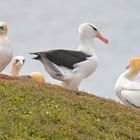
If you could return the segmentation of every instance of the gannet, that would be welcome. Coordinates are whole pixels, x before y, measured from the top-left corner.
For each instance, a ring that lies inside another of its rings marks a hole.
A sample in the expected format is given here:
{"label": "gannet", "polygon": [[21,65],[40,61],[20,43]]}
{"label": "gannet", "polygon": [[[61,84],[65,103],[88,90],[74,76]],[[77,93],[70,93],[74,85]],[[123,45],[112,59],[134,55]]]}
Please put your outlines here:
{"label": "gannet", "polygon": [[12,48],[7,36],[7,34],[8,28],[6,23],[4,22],[0,22],[0,72],[8,65],[12,58],[13,54]]}
{"label": "gannet", "polygon": [[108,42],[108,40],[104,37],[103,37],[95,26],[96,25],[94,25],[90,23],[84,23],[79,26],[79,28],[80,44],[77,50],[62,50],[64,49],[52,50],[48,51],[31,53],[31,54],[38,55],[32,59],[35,59],[41,61],[45,68],[48,73],[55,79],[62,81],[62,82],[61,86],[70,89],[78,89],[78,88],[80,84],[83,79],[88,77],[89,76],[96,70],[97,66],[97,57],[95,51],[94,42],[94,38],[96,37],[103,41],[103,42],[107,44]]}
{"label": "gannet", "polygon": [[130,63],[127,67],[125,71],[125,72],[122,73],[118,79],[115,85],[115,92],[117,96],[118,96],[121,101],[127,105],[137,108],[140,108],[140,82],[136,81],[133,81],[135,77],[136,77],[140,70],[140,58],[134,57],[130,59]]}

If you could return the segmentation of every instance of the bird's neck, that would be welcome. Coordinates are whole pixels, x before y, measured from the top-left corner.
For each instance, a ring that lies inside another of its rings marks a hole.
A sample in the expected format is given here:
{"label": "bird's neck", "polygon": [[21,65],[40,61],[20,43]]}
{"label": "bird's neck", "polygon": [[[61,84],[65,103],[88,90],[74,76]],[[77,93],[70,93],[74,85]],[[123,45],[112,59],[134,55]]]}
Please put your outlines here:
{"label": "bird's neck", "polygon": [[121,75],[123,75],[123,77],[124,77],[128,79],[128,80],[132,80],[136,77],[139,72],[139,70],[133,70],[129,69]]}
{"label": "bird's neck", "polygon": [[11,70],[10,74],[13,76],[18,76],[21,68],[21,66],[17,66],[16,64],[13,64]]}
{"label": "bird's neck", "polygon": [[2,36],[0,33],[0,42],[7,41],[5,42],[9,41],[7,36],[2,34]]}
{"label": "bird's neck", "polygon": [[0,37],[4,37],[3,38],[7,37],[7,33],[5,31],[4,33],[0,33]]}
{"label": "bird's neck", "polygon": [[85,53],[90,55],[94,55],[95,53],[94,40],[93,38],[88,37],[84,37],[80,36],[80,44],[78,50],[79,51],[81,51]]}

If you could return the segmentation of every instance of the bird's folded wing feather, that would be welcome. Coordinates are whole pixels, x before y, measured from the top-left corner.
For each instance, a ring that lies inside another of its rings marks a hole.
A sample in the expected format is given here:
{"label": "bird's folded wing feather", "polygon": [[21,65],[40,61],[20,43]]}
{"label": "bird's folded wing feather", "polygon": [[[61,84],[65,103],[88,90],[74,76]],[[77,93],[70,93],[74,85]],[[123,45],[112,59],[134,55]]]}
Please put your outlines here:
{"label": "bird's folded wing feather", "polygon": [[140,107],[140,91],[133,91],[127,90],[123,90],[121,94],[122,94],[122,95],[125,99],[127,101],[131,104],[136,107]]}
{"label": "bird's folded wing feather", "polygon": [[131,81],[133,82],[130,82],[125,85],[124,84],[124,89],[134,91],[140,91],[140,82],[135,81]]}
{"label": "bird's folded wing feather", "polygon": [[64,50],[54,50],[45,52],[38,53],[42,56],[43,54],[45,60],[46,58],[55,64],[59,66],[63,66],[69,68],[69,69],[73,69],[74,68],[74,64],[84,61],[88,58],[86,57],[90,57],[90,55],[87,55],[81,52],[76,51]]}
{"label": "bird's folded wing feather", "polygon": [[42,59],[45,63],[42,63],[47,65],[48,68],[49,66],[49,68],[55,75],[56,76],[63,76],[63,75],[57,66],[51,62],[51,61],[47,59],[42,55],[41,57]]}

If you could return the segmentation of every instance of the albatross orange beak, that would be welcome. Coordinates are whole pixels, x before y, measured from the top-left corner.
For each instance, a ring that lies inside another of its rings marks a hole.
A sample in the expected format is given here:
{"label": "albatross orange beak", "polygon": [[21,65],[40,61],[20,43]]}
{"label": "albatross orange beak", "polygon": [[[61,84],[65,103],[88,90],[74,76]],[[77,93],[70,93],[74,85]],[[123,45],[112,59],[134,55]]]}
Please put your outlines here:
{"label": "albatross orange beak", "polygon": [[104,37],[98,32],[96,35],[96,37],[103,41],[105,44],[108,44],[108,39],[107,39]]}

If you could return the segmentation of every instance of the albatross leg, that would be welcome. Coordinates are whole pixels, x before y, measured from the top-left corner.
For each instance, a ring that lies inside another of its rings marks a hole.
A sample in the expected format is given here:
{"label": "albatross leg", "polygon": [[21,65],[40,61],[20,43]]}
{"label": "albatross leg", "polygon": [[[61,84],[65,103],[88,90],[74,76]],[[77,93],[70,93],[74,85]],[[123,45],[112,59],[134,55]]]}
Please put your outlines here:
{"label": "albatross leg", "polygon": [[78,88],[80,84],[82,79],[72,79],[74,80],[70,81],[68,87],[69,85],[69,89],[79,90],[78,89]]}

